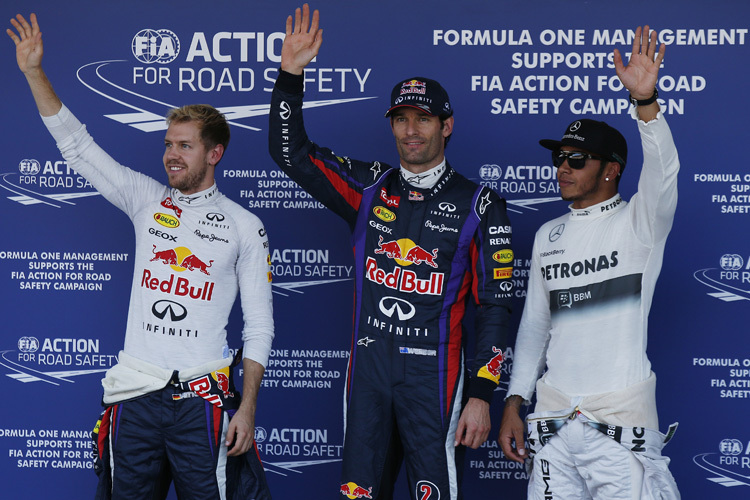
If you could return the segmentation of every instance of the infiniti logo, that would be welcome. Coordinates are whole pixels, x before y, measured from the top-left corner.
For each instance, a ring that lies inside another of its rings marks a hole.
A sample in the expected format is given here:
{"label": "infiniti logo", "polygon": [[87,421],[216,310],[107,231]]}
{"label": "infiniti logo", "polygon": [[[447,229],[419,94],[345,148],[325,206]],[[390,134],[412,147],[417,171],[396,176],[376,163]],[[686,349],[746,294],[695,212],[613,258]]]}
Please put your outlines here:
{"label": "infiniti logo", "polygon": [[397,316],[400,321],[404,321],[412,318],[416,313],[415,307],[408,301],[396,297],[386,296],[379,301],[379,310],[388,317],[393,317],[394,313],[397,313]]}
{"label": "infiniti logo", "polygon": [[226,217],[219,213],[208,213],[206,216],[207,219],[212,221],[219,222],[224,221],[225,218]]}
{"label": "infiniti logo", "polygon": [[441,202],[438,206],[440,210],[443,210],[449,212],[453,212],[456,210],[456,206],[450,203],[446,202]]}
{"label": "infiniti logo", "polygon": [[289,105],[286,101],[282,101],[280,104],[280,108],[281,110],[279,114],[280,117],[284,120],[286,120],[290,118],[291,114],[291,110]]}
{"label": "infiniti logo", "polygon": [[511,290],[513,285],[512,284],[511,282],[505,281],[506,282],[502,282],[499,286],[501,290],[507,292]]}
{"label": "infiniti logo", "polygon": [[180,321],[187,316],[187,309],[180,304],[176,302],[168,300],[161,300],[154,303],[151,310],[156,317],[162,320],[166,317],[168,312],[172,322]]}

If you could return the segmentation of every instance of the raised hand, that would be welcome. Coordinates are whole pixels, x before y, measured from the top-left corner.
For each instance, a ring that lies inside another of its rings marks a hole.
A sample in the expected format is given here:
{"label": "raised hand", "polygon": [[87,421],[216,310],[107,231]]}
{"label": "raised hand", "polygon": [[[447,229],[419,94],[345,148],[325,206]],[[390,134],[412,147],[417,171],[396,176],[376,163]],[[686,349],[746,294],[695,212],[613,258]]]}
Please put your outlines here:
{"label": "raised hand", "polygon": [[614,61],[616,73],[633,98],[640,100],[646,100],[652,96],[656,85],[659,69],[665,54],[665,45],[661,44],[657,54],[657,31],[649,31],[649,26],[645,25],[642,30],[640,26],[636,29],[632,47],[632,54],[626,67],[623,63],[622,56],[618,50],[614,49]]}
{"label": "raised hand", "polygon": [[18,35],[10,29],[6,29],[6,32],[16,45],[16,50],[17,62],[20,69],[24,74],[41,69],[41,64],[43,53],[43,47],[41,35],[36,16],[33,12],[30,16],[31,25],[21,14],[17,14],[16,18],[11,19],[10,22],[17,31]]}
{"label": "raised hand", "polygon": [[307,3],[301,8],[296,9],[293,23],[292,16],[288,17],[286,23],[286,36],[282,47],[281,64],[281,69],[296,75],[302,74],[305,67],[317,54],[322,43],[322,29],[319,29],[319,11],[315,10],[310,21],[310,9]]}

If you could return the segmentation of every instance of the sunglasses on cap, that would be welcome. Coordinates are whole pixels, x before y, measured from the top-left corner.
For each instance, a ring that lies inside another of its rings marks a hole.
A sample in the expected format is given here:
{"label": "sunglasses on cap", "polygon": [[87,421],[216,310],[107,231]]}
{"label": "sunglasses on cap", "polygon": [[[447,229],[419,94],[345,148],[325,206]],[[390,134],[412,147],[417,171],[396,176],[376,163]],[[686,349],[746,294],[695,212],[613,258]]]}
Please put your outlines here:
{"label": "sunglasses on cap", "polygon": [[587,159],[594,159],[601,160],[603,158],[579,151],[567,151],[559,150],[552,152],[552,161],[554,166],[558,168],[567,160],[569,167],[576,170],[584,168]]}

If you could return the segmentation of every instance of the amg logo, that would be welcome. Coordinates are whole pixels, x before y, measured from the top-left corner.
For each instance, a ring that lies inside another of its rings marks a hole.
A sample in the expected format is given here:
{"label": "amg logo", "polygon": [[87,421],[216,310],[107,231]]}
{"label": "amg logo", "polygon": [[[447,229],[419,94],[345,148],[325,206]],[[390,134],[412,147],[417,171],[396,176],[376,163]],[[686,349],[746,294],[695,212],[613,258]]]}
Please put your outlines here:
{"label": "amg logo", "polygon": [[572,263],[557,263],[548,265],[541,268],[542,275],[545,280],[562,279],[583,274],[588,274],[612,268],[617,266],[619,262],[617,258],[618,251],[613,251],[610,256],[603,255],[586,260]]}
{"label": "amg logo", "polygon": [[549,461],[542,459],[540,462],[542,475],[542,479],[545,485],[544,493],[544,500],[553,500],[553,494],[551,490],[550,484],[551,478]]}

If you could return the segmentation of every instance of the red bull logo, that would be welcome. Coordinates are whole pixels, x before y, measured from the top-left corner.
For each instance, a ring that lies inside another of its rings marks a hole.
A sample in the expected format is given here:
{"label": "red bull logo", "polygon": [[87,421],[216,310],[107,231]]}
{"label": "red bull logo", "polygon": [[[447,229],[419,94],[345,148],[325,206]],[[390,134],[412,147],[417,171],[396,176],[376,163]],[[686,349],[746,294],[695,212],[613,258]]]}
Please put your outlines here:
{"label": "red bull logo", "polygon": [[217,387],[223,394],[225,398],[233,396],[233,393],[229,392],[229,366],[220,370],[213,372],[212,374],[216,382]]}
{"label": "red bull logo", "polygon": [[422,94],[426,94],[426,83],[415,79],[414,79],[403,82],[400,92],[401,95],[408,94],[415,94],[413,93]]}
{"label": "red bull logo", "polygon": [[379,236],[378,248],[374,250],[374,254],[384,254],[388,257],[394,259],[401,259],[401,248],[398,242],[395,240],[383,243],[384,238],[381,236]]}
{"label": "red bull logo", "polygon": [[428,252],[418,245],[414,245],[408,252],[404,260],[411,262],[419,266],[423,262],[432,267],[437,269],[437,265],[435,262],[436,256],[437,258],[438,249],[434,249],[432,253]]}
{"label": "red bull logo", "polygon": [[150,270],[144,268],[142,279],[141,286],[148,289],[182,297],[188,297],[198,300],[211,301],[213,290],[216,283],[207,281],[200,285],[195,285],[195,282],[191,283],[189,279],[182,277],[177,278],[173,273],[168,279],[162,280],[152,276]]}
{"label": "red bull logo", "polygon": [[407,238],[385,242],[382,236],[379,236],[378,247],[374,251],[375,254],[383,254],[392,259],[396,260],[397,263],[404,266],[408,266],[412,264],[418,265],[425,263],[434,268],[438,267],[436,260],[438,253],[438,249],[429,252],[411,240]]}
{"label": "red bull logo", "polygon": [[181,272],[186,270],[191,271],[197,270],[206,275],[210,275],[208,269],[212,266],[213,260],[209,260],[208,265],[199,258],[189,249],[185,247],[180,247],[159,251],[156,250],[156,245],[153,245],[152,253],[155,254],[151,261],[160,261],[164,264],[169,265],[177,272]]}
{"label": "red bull logo", "polygon": [[368,257],[366,264],[366,270],[365,277],[369,280],[375,283],[402,292],[441,296],[444,283],[444,273],[440,273],[432,272],[427,280],[418,278],[416,273],[410,270],[398,267],[391,272],[385,270],[378,267],[377,262],[373,257]]}
{"label": "red bull logo", "polygon": [[372,499],[372,487],[366,489],[352,482],[341,485],[340,490],[341,494],[351,499],[363,498]]}
{"label": "red bull logo", "polygon": [[485,366],[480,369],[478,375],[481,377],[486,378],[495,382],[498,383],[501,376],[502,363],[504,359],[502,350],[492,346],[493,351],[497,354],[491,358]]}

